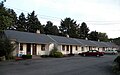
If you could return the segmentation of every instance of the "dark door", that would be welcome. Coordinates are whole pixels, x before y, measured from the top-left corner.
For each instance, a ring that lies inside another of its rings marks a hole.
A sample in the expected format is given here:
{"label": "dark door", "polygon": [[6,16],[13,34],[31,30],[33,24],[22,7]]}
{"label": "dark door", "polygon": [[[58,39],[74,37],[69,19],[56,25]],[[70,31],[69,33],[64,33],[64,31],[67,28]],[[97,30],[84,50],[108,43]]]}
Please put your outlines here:
{"label": "dark door", "polygon": [[25,54],[31,54],[31,44],[27,44],[27,53]]}
{"label": "dark door", "polygon": [[73,54],[72,47],[71,45],[70,48],[70,54]]}
{"label": "dark door", "polygon": [[89,45],[89,50],[91,50],[91,47]]}
{"label": "dark door", "polygon": [[33,46],[33,49],[32,54],[34,55],[38,55],[36,54],[37,52],[36,48],[37,49],[36,47],[38,46],[35,44],[31,45]]}

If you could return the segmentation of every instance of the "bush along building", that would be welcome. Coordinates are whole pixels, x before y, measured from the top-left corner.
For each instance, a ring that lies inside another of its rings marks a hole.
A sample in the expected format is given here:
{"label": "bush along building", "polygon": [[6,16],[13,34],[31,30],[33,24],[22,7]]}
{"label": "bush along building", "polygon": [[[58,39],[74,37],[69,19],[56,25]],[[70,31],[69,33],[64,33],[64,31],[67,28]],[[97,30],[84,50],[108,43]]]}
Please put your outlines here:
{"label": "bush along building", "polygon": [[91,50],[96,50],[101,51],[101,52],[106,50],[111,49],[117,50],[118,49],[117,45],[113,44],[115,43],[107,42],[102,42],[87,40],[73,38],[65,37],[51,35],[41,34],[40,33],[38,30],[37,33],[22,32],[18,31],[10,30],[5,30],[4,33],[7,38],[13,43],[17,46],[16,47],[14,51],[13,50],[13,54],[14,56],[27,55],[27,54],[34,55],[49,55],[51,50],[55,47],[59,50],[58,51],[63,53],[64,55],[69,54],[77,54]]}

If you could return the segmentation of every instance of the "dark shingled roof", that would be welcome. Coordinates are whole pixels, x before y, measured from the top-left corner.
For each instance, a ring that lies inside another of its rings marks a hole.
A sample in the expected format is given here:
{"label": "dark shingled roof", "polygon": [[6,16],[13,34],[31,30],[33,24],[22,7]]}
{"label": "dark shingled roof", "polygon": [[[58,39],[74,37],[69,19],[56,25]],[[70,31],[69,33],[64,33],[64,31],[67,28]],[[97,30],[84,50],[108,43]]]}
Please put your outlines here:
{"label": "dark shingled roof", "polygon": [[17,42],[26,43],[34,43],[41,44],[45,44],[49,43],[54,42],[54,41],[44,34],[34,33],[23,32],[11,30],[6,30],[5,33],[8,38],[12,40],[16,40]]}
{"label": "dark shingled roof", "polygon": [[98,46],[96,44],[89,40],[78,39],[76,39],[80,42],[85,46]]}
{"label": "dark shingled roof", "polygon": [[106,47],[119,47],[115,44],[110,42],[102,42],[108,46]]}
{"label": "dark shingled roof", "polygon": [[23,32],[11,30],[5,30],[5,34],[7,37],[8,38],[11,40],[14,40],[21,43],[29,43],[44,44],[55,43],[59,44],[68,45],[74,45],[87,46],[91,46],[106,47],[116,47],[118,46],[113,43],[108,42],[104,42],[93,41],[87,40],[79,39],[64,37],[60,36],[48,35],[36,33]]}
{"label": "dark shingled roof", "polygon": [[92,41],[94,43],[99,47],[107,47],[109,46],[104,43],[104,42]]}
{"label": "dark shingled roof", "polygon": [[56,43],[66,45],[82,45],[82,43],[76,41],[76,39],[72,38],[64,37],[51,35],[47,35],[52,38]]}

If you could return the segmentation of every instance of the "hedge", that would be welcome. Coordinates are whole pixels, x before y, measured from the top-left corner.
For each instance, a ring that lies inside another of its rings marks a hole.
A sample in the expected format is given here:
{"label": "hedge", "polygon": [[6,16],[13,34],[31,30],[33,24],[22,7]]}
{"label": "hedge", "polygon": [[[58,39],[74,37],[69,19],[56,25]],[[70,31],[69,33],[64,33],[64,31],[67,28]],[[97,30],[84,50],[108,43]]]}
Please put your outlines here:
{"label": "hedge", "polygon": [[49,56],[52,57],[60,58],[63,57],[63,54],[56,49],[58,48],[54,48],[53,51],[52,49]]}
{"label": "hedge", "polygon": [[32,55],[22,55],[22,58],[25,59],[32,59]]}

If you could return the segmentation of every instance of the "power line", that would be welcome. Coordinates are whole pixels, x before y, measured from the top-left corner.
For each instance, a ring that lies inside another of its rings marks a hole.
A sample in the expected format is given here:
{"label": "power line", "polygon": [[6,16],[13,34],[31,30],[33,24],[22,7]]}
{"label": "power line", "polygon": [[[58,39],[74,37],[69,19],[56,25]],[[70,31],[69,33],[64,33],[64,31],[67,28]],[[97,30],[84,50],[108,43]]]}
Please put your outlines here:
{"label": "power line", "polygon": [[[56,17],[45,15],[37,14],[40,16],[53,18],[57,19],[61,19],[62,18]],[[13,8],[17,10],[22,11],[29,13],[29,11],[24,10],[16,8]],[[11,7],[9,6],[8,6],[6,7]]]}
{"label": "power line", "polygon": [[[90,20],[92,21],[85,20],[87,21],[80,20],[76,20],[79,21],[89,23],[93,25],[110,25],[114,24],[115,25],[120,24],[120,21],[94,21]],[[53,20],[60,21],[61,19],[62,18],[50,16],[38,14],[37,16],[39,16],[39,18]],[[13,7],[11,8],[15,9],[19,11],[21,11],[24,12],[22,11],[29,13],[28,11],[20,9]],[[10,9],[10,6],[6,6],[9,7]]]}

